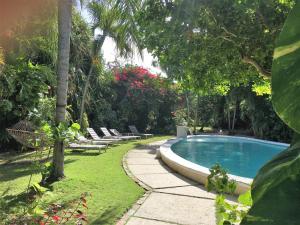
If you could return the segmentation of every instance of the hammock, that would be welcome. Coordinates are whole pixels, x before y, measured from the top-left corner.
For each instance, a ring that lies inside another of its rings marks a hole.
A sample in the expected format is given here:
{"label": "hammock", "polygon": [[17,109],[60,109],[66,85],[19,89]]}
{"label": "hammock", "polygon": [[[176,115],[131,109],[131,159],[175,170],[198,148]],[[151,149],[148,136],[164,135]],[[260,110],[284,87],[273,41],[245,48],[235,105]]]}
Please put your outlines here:
{"label": "hammock", "polygon": [[[42,147],[46,142],[46,137],[47,136],[42,133],[35,132],[36,128],[31,122],[22,120],[24,121],[19,122],[12,127],[6,129],[9,134],[18,142],[24,146],[28,148],[32,148],[34,149]],[[37,147],[36,143],[40,143]]]}

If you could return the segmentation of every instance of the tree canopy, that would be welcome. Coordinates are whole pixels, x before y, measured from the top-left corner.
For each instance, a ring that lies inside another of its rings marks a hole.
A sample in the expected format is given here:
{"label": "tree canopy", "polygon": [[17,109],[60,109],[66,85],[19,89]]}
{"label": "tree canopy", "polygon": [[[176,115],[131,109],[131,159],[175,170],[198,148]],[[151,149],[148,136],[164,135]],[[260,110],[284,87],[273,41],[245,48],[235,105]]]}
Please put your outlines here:
{"label": "tree canopy", "polygon": [[163,1],[155,0],[153,1],[146,1],[145,6],[139,17],[139,27],[144,45],[157,57],[160,64],[168,74],[177,80],[184,82],[198,90],[207,91],[226,92],[229,86],[235,86],[252,81],[258,84],[265,84],[269,80],[275,39],[278,35],[289,11],[294,1],[280,1],[276,0],[258,1],[247,0],[241,1],[234,0],[218,1],[197,1],[193,0]]}

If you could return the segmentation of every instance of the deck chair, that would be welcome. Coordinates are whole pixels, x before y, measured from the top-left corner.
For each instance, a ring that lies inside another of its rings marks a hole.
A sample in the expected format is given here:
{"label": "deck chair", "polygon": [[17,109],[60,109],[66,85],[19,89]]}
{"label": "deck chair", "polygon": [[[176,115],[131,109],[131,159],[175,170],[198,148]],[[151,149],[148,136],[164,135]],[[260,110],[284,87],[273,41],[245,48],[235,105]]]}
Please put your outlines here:
{"label": "deck chair", "polygon": [[110,129],[110,132],[117,137],[123,138],[127,137],[129,140],[132,139],[140,139],[141,137],[142,136],[128,135],[124,135],[118,132],[117,129]]}
{"label": "deck chair", "polygon": [[114,138],[100,138],[94,130],[93,128],[87,128],[87,130],[90,135],[94,141],[98,141],[105,140],[113,141],[114,142],[119,141],[122,139]]}
{"label": "deck chair", "polygon": [[132,134],[134,135],[138,135],[146,138],[151,137],[154,135],[152,134],[140,133],[137,129],[135,125],[130,125],[129,128]]}
{"label": "deck chair", "polygon": [[125,137],[121,136],[114,136],[109,132],[107,128],[103,127],[100,128],[100,129],[103,133],[104,134],[104,138],[117,138],[123,140],[128,140],[133,139],[128,136],[123,136]]}
{"label": "deck chair", "polygon": [[78,134],[76,138],[77,142],[80,144],[89,144],[100,145],[98,144],[102,145],[100,144],[106,145],[106,144],[108,145],[113,144],[114,141],[104,139],[98,140],[92,140],[88,139],[83,136],[79,134]]}
{"label": "deck chair", "polygon": [[84,144],[70,143],[67,147],[68,149],[75,150],[98,150],[100,154],[102,149],[103,150],[106,152],[107,145],[96,145],[92,144],[88,145],[89,144]]}

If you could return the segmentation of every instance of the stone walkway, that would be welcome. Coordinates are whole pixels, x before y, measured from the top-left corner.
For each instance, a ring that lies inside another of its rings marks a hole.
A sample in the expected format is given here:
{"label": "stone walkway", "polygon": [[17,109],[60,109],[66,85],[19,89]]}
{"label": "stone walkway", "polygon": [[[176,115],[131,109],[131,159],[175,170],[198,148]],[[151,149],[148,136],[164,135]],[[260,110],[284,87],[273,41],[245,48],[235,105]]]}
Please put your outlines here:
{"label": "stone walkway", "polygon": [[156,159],[156,151],[163,142],[155,142],[155,143],[132,150],[125,156],[123,164],[125,169],[130,176],[143,187],[148,190],[144,198],[140,199],[137,203],[127,214],[123,221],[117,224],[138,225],[169,225],[173,224],[190,225],[216,225],[215,212],[215,194],[209,193],[205,191],[204,187],[176,173],[170,169],[160,160]]}

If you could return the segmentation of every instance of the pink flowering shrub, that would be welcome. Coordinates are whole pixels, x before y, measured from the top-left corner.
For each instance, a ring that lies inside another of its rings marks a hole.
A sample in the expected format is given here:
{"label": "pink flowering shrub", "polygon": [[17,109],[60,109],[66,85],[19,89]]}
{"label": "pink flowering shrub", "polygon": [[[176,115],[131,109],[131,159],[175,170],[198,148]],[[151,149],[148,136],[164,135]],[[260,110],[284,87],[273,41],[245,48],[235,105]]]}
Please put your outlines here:
{"label": "pink flowering shrub", "polygon": [[114,88],[116,91],[117,98],[116,102],[117,102],[115,109],[117,113],[117,117],[119,121],[118,126],[126,127],[131,124],[135,124],[140,130],[159,133],[166,133],[174,130],[174,120],[171,114],[175,107],[177,100],[177,93],[176,86],[169,80],[152,73],[148,70],[142,67],[134,66],[127,66],[123,68],[114,69],[114,78],[115,84]]}

